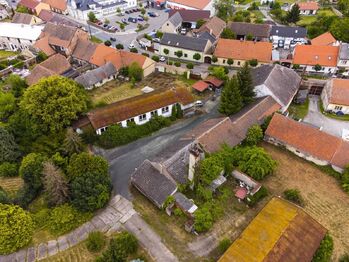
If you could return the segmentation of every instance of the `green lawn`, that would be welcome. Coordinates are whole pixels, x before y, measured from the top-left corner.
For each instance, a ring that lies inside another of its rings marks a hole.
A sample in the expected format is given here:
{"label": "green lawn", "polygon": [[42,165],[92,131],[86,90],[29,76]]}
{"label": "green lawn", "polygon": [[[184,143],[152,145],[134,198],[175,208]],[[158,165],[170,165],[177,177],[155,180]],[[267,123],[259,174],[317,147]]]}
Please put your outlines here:
{"label": "green lawn", "polygon": [[4,58],[5,58],[16,55],[18,53],[16,52],[1,50],[0,50],[0,60]]}
{"label": "green lawn", "polygon": [[301,16],[301,18],[299,22],[297,22],[297,25],[306,26],[316,21],[318,17],[318,16],[322,15],[327,16],[336,16],[336,14],[330,9],[323,9],[318,11],[317,15],[313,16]]}
{"label": "green lawn", "polygon": [[92,35],[90,40],[94,43],[98,43],[96,44],[102,43],[104,42],[100,39],[94,36],[93,37]]}
{"label": "green lawn", "polygon": [[325,115],[327,117],[343,121],[349,121],[349,115],[337,116],[336,114],[332,114],[325,112],[323,106],[322,101],[319,101],[319,108],[323,115]]}
{"label": "green lawn", "polygon": [[307,115],[309,106],[309,100],[308,98],[304,104],[297,104],[293,103],[289,106],[288,110],[290,115],[294,118],[299,119],[305,119],[303,118]]}

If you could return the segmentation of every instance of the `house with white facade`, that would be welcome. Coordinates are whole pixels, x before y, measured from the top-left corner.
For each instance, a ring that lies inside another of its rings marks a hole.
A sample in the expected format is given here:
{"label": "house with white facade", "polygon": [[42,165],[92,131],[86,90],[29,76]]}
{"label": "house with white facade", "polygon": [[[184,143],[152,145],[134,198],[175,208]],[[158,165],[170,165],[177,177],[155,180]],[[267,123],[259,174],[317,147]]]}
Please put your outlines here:
{"label": "house with white facade", "polygon": [[88,13],[93,12],[98,19],[102,19],[106,16],[115,15],[118,9],[123,10],[130,8],[137,7],[137,0],[68,0],[68,11],[69,15],[77,19],[82,20],[88,20]]}
{"label": "house with white facade", "polygon": [[333,78],[327,82],[321,94],[321,98],[323,105],[324,110],[326,111],[330,111],[336,113],[341,112],[345,114],[349,114],[349,80],[345,79],[341,79]]}
{"label": "house with white facade", "polygon": [[291,26],[286,26],[272,25],[272,27],[270,33],[270,39],[273,43],[274,44],[278,44],[278,45],[282,44],[282,46],[286,45],[286,46],[291,44],[292,43],[298,43],[303,44],[307,43],[307,29],[303,27]]}
{"label": "house with white facade", "polygon": [[348,75],[349,67],[349,44],[347,43],[341,43],[339,47],[339,53],[337,65],[339,69],[341,69],[345,71],[344,75]]}
{"label": "house with white facade", "polygon": [[2,20],[6,18],[10,17],[10,15],[8,7],[4,5],[0,4],[0,20]]}
{"label": "house with white facade", "polygon": [[182,10],[180,9],[191,10],[206,10],[210,11],[211,16],[215,14],[214,2],[216,2],[213,0],[167,0],[166,3],[166,7],[171,9],[175,9]]}
{"label": "house with white facade", "polygon": [[316,15],[316,14],[320,7],[319,6],[318,2],[312,1],[308,1],[306,2],[301,2],[295,3],[290,7],[291,9],[293,5],[297,4],[299,7],[300,15]]}
{"label": "house with white facade", "polygon": [[40,25],[30,25],[11,23],[0,23],[0,49],[11,51],[21,51],[28,48],[28,47],[33,45],[39,37],[44,26]]}
{"label": "house with white facade", "polygon": [[87,115],[88,121],[86,121],[81,125],[76,125],[74,128],[79,132],[86,126],[91,125],[99,136],[112,125],[119,125],[123,127],[127,127],[129,123],[134,123],[137,125],[141,125],[147,123],[152,117],[157,116],[170,117],[173,109],[178,103],[183,111],[193,107],[194,103],[194,98],[188,90],[184,88],[172,88],[174,89],[159,90],[127,99],[90,111]]}
{"label": "house with white facade", "polygon": [[271,96],[281,107],[280,111],[283,113],[287,110],[298,90],[300,86],[301,81],[301,77],[292,69],[276,64],[269,64],[267,65],[263,65],[259,67],[252,70],[252,77],[254,86],[254,90],[257,97]]}
{"label": "house with white facade", "polygon": [[296,155],[321,166],[331,165],[337,172],[343,172],[344,168],[349,164],[349,143],[341,138],[329,134],[311,125],[293,120],[280,114],[274,114],[274,115],[265,133],[264,140],[275,145],[284,147]]}
{"label": "house with white facade", "polygon": [[305,72],[312,73],[321,73],[332,74],[336,73],[337,69],[337,64],[339,52],[339,46],[326,46],[304,45],[297,45],[294,50],[293,60],[293,64],[299,65],[301,70],[302,68]]}
{"label": "house with white facade", "polygon": [[[178,58],[190,61],[199,62],[204,62],[206,54],[209,54],[212,50],[212,44],[211,40],[210,40],[205,37],[192,37],[180,35],[175,34],[165,33],[162,38],[160,44],[160,55],[174,58]],[[195,54],[200,54],[200,59],[197,60],[193,58]]]}

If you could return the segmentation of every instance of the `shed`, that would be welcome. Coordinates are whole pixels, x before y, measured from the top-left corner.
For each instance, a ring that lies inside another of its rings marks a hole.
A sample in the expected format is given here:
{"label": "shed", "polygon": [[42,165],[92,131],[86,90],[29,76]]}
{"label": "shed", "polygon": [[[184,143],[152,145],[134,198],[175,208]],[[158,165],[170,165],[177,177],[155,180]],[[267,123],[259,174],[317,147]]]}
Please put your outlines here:
{"label": "shed", "polygon": [[205,82],[210,84],[211,85],[215,88],[220,88],[224,83],[224,81],[217,78],[213,76],[210,76],[208,77],[204,80]]}
{"label": "shed", "polygon": [[206,90],[210,87],[210,84],[202,80],[200,80],[193,84],[193,89],[198,90],[196,91],[202,92]]}
{"label": "shed", "polygon": [[190,214],[190,215],[194,213],[198,208],[194,203],[193,200],[188,199],[185,195],[180,192],[176,192],[174,195],[176,206],[180,208],[180,209],[186,213]]}

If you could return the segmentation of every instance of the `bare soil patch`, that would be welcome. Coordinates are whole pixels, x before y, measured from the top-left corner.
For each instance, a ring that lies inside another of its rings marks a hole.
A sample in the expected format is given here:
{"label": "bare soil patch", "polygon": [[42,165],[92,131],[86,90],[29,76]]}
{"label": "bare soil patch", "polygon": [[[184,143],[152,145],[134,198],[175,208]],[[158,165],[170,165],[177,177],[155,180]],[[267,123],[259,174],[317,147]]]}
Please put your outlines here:
{"label": "bare soil patch", "polygon": [[310,163],[282,149],[269,144],[263,143],[263,146],[266,150],[278,163],[278,167],[273,175],[267,178],[264,182],[265,186],[275,195],[282,195],[284,190],[294,188],[300,191],[305,203],[304,209],[315,219],[328,229],[330,234],[333,238],[334,242],[334,247],[333,260],[337,261],[342,254],[349,251],[349,196],[341,188],[335,179],[324,173]]}

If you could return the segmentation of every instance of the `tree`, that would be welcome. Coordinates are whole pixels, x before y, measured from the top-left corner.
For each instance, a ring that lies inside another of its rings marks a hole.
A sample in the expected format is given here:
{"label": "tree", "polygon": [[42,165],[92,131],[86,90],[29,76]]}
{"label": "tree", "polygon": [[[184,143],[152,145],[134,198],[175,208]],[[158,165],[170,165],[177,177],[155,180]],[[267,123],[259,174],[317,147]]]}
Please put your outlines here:
{"label": "tree", "polygon": [[143,76],[143,70],[137,62],[133,62],[128,68],[128,73],[130,78],[134,78],[137,82],[138,81],[142,80]]}
{"label": "tree", "polygon": [[175,55],[179,58],[183,56],[183,52],[180,50],[179,50],[175,52]]}
{"label": "tree", "polygon": [[26,90],[20,103],[20,108],[27,112],[46,129],[48,129],[52,132],[56,132],[62,130],[64,127],[69,125],[71,121],[77,118],[79,113],[81,113],[87,110],[88,97],[84,90],[75,81],[59,76],[53,76],[41,79],[37,84],[31,86]]}
{"label": "tree", "polygon": [[117,8],[117,14],[120,14],[121,13],[121,9],[119,8]]}
{"label": "tree", "polygon": [[31,241],[34,228],[33,222],[29,214],[19,207],[20,206],[12,205],[0,204],[0,254],[6,254],[11,253],[26,245]]}
{"label": "tree", "polygon": [[331,257],[333,252],[333,240],[331,236],[327,233],[324,238],[321,242],[319,247],[314,256],[312,260],[312,262],[327,262],[331,261]]}
{"label": "tree", "polygon": [[189,63],[185,66],[189,69],[193,69],[194,68],[194,64],[193,63]]}
{"label": "tree", "polygon": [[110,24],[110,20],[106,18],[104,21],[105,24]]}
{"label": "tree", "polygon": [[29,14],[30,13],[28,8],[24,6],[20,5],[18,7],[17,5],[16,12],[20,13],[24,13]]}
{"label": "tree", "polygon": [[17,107],[16,102],[16,100],[13,94],[9,92],[4,92],[0,91],[0,120],[2,119],[6,119],[12,114],[13,114]]}
{"label": "tree", "polygon": [[145,15],[146,11],[143,7],[141,10],[141,14],[144,15]]}
{"label": "tree", "polygon": [[349,42],[349,18],[347,17],[345,18],[337,18],[333,20],[329,28],[330,28],[330,31],[336,39],[345,42]]}
{"label": "tree", "polygon": [[197,60],[197,61],[201,59],[201,55],[199,53],[195,53],[193,56],[193,59]]}
{"label": "tree", "polygon": [[105,245],[106,242],[105,237],[103,233],[98,231],[94,231],[89,233],[86,244],[87,248],[90,252],[100,252]]}
{"label": "tree", "polygon": [[253,35],[250,33],[249,32],[246,36],[246,40],[251,41],[253,40]]}
{"label": "tree", "polygon": [[105,46],[111,46],[112,44],[110,40],[106,40],[104,43]]}
{"label": "tree", "polygon": [[234,62],[234,60],[230,58],[229,59],[228,57],[227,64],[231,66]]}
{"label": "tree", "polygon": [[88,18],[90,22],[94,23],[98,20],[97,19],[94,13],[92,11],[88,13]]}
{"label": "tree", "polygon": [[163,32],[159,31],[156,32],[156,37],[161,39],[163,36]]}
{"label": "tree", "polygon": [[337,4],[339,9],[339,11],[340,9],[342,13],[347,16],[349,15],[349,0],[339,0]]}
{"label": "tree", "polygon": [[288,189],[284,191],[283,194],[286,199],[300,206],[303,206],[304,202],[302,196],[301,198],[300,191],[297,189]]}
{"label": "tree", "polygon": [[37,54],[36,59],[37,63],[40,63],[46,60],[48,57],[43,51],[39,51],[38,56]]}
{"label": "tree", "polygon": [[121,44],[116,44],[115,48],[116,46],[116,49],[122,50],[120,49],[124,49],[124,46]]}
{"label": "tree", "polygon": [[0,164],[0,177],[14,177],[18,175],[18,165],[15,163],[3,162],[5,163]]}
{"label": "tree", "polygon": [[235,39],[236,37],[235,33],[228,27],[227,27],[225,28],[224,28],[222,32],[220,37],[226,39]]}
{"label": "tree", "polygon": [[20,77],[20,76],[13,74],[10,75],[10,76],[6,78],[5,83],[6,86],[10,89],[12,94],[17,98],[21,96],[23,96],[22,95],[24,91],[28,86],[25,80]]}
{"label": "tree", "polygon": [[63,146],[66,151],[71,154],[76,153],[81,153],[83,150],[84,152],[84,147],[85,147],[81,138],[78,133],[75,132],[72,128],[68,128],[66,132],[66,133]]}
{"label": "tree", "polygon": [[216,16],[224,20],[228,20],[228,18],[232,16],[233,12],[233,0],[216,0],[214,6],[215,4]]}
{"label": "tree", "polygon": [[286,21],[290,23],[297,23],[300,19],[300,10],[298,4],[294,4],[291,9],[286,15]]}
{"label": "tree", "polygon": [[318,64],[317,63],[314,67],[315,71],[317,71],[317,72],[322,70],[322,66]]}
{"label": "tree", "polygon": [[248,61],[249,65],[253,67],[256,67],[258,64],[258,60],[256,59],[252,59]]}
{"label": "tree", "polygon": [[169,50],[165,48],[166,49],[163,49],[164,54],[167,55],[169,54]]}
{"label": "tree", "polygon": [[125,29],[125,24],[120,24],[120,29],[123,30]]}
{"label": "tree", "polygon": [[218,59],[216,56],[212,56],[211,62],[212,61],[214,63],[215,63],[219,60]]}
{"label": "tree", "polygon": [[218,248],[221,254],[222,252],[222,254],[231,246],[232,242],[229,238],[226,238],[222,239],[219,243]]}
{"label": "tree", "polygon": [[227,75],[225,71],[224,67],[219,67],[215,66],[210,69],[210,74],[215,77],[222,80],[226,80],[227,79]]}
{"label": "tree", "polygon": [[237,79],[235,75],[233,78],[227,81],[222,92],[220,105],[219,106],[219,112],[228,116],[238,112],[242,108],[243,104],[242,99],[239,88],[238,80]]}
{"label": "tree", "polygon": [[237,75],[239,86],[240,92],[242,99],[244,105],[245,105],[253,101],[253,99],[255,96],[254,88],[252,78],[251,71],[249,66],[246,62],[243,67],[241,67],[237,73]]}
{"label": "tree", "polygon": [[47,195],[47,200],[50,205],[59,205],[64,203],[68,198],[68,184],[66,180],[62,171],[58,168],[51,162],[48,161],[43,164],[43,182],[45,191]]}
{"label": "tree", "polygon": [[194,226],[196,231],[199,232],[203,232],[209,230],[213,225],[213,223],[214,221],[211,213],[207,207],[201,207],[203,208],[199,208],[195,213],[195,217]]}
{"label": "tree", "polygon": [[112,186],[110,178],[108,174],[102,174],[95,172],[87,172],[73,178],[71,184],[71,192],[72,202],[73,206],[79,210],[84,212],[89,211],[94,211],[105,206],[109,200]]}
{"label": "tree", "polygon": [[0,126],[0,164],[4,162],[12,162],[16,161],[19,156],[19,151],[18,146],[15,142],[14,137],[4,128]]}
{"label": "tree", "polygon": [[245,140],[246,144],[252,146],[257,145],[263,138],[263,132],[262,128],[258,125],[257,124],[252,126],[248,129],[247,134]]}
{"label": "tree", "polygon": [[203,19],[200,19],[196,21],[196,28],[199,29],[202,25],[206,23],[207,22]]}

